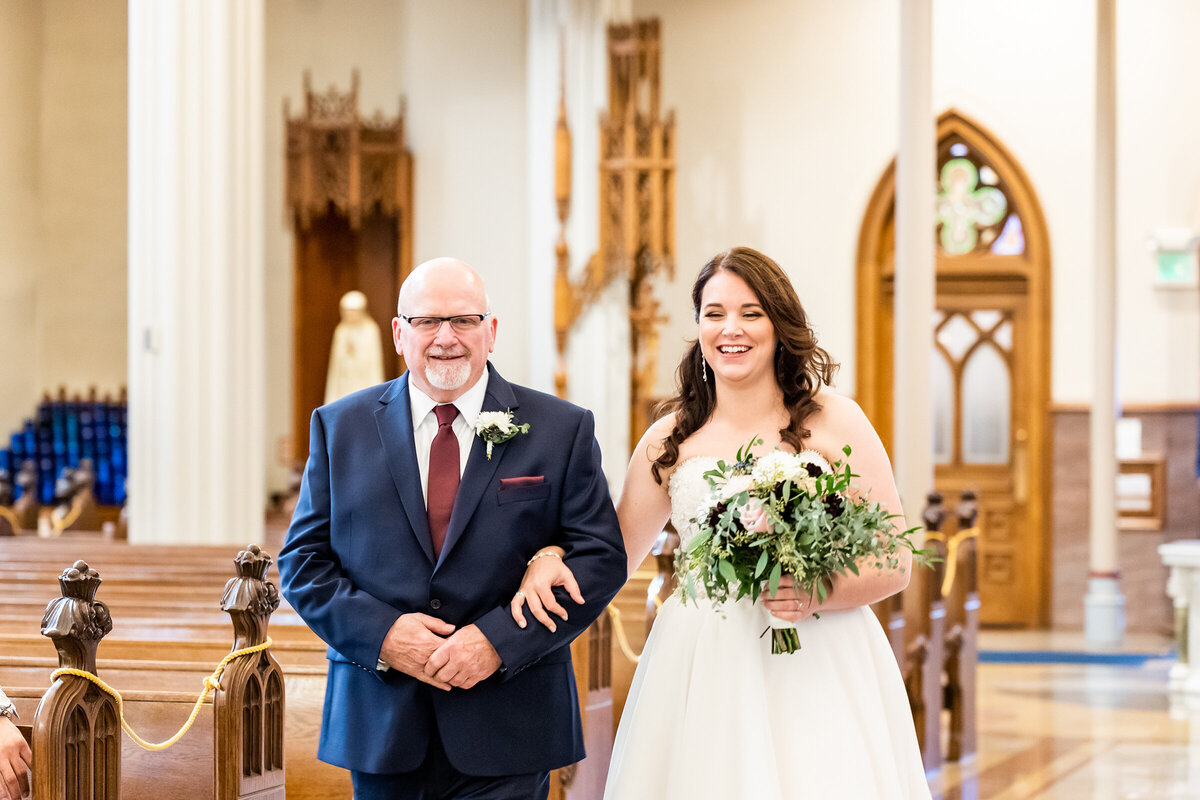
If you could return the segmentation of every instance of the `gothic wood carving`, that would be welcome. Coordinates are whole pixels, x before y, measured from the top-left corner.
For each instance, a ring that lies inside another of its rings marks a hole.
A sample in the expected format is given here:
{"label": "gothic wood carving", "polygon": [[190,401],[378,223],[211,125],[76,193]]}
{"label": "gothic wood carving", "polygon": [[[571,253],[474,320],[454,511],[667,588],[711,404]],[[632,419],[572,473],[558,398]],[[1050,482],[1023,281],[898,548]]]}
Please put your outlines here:
{"label": "gothic wood carving", "polygon": [[570,208],[571,135],[566,121],[565,92],[560,101],[556,138],[556,195],[560,234],[556,247],[556,305],[555,322],[558,357],[556,389],[559,396],[567,396],[566,349],[570,331],[582,313],[615,278],[628,280],[631,333],[631,443],[635,443],[649,423],[648,408],[656,380],[659,326],[668,318],[660,312],[652,285],[658,275],[674,276],[674,114],[662,115],[660,103],[661,63],[661,26],[656,18],[608,26],[609,104],[600,121],[600,210],[598,251],[589,258],[581,279],[571,280],[565,230]]}
{"label": "gothic wood carving", "polygon": [[[33,750],[37,753],[33,766],[33,797],[69,800],[118,800],[120,777],[121,730],[116,700],[86,680],[71,674],[56,678],[38,705],[33,724]],[[49,602],[42,621],[41,633],[53,640],[61,666],[96,673],[96,653],[99,642],[113,627],[107,605],[94,599],[101,580],[99,574],[82,561],[78,561],[58,578],[62,596]]]}
{"label": "gothic wood carving", "polygon": [[[307,456],[308,424],[312,410],[323,402],[330,347],[339,318],[338,302],[347,291],[358,290],[366,294],[369,314],[380,327],[382,352],[395,354],[389,332],[400,285],[412,268],[413,213],[412,202],[413,158],[406,144],[404,102],[394,118],[377,111],[367,118],[359,108],[359,74],[355,70],[348,94],[331,87],[322,95],[312,91],[310,74],[304,74],[305,107],[302,114],[292,119],[287,102],[284,108],[287,136],[285,200],[295,235],[293,266],[293,395],[292,460],[302,462]],[[399,355],[385,358],[384,379],[395,378],[404,368]]]}
{"label": "gothic wood carving", "polygon": [[[283,800],[285,792],[283,724],[284,706],[283,673],[276,659],[268,650],[238,657],[225,668],[219,688],[214,692],[214,760],[216,800],[240,800],[253,797],[257,800]],[[260,644],[266,640],[270,616],[280,604],[278,589],[265,578],[273,558],[255,545],[250,545],[234,559],[237,576],[227,582],[221,602],[221,609],[231,615],[234,629],[233,651]]]}

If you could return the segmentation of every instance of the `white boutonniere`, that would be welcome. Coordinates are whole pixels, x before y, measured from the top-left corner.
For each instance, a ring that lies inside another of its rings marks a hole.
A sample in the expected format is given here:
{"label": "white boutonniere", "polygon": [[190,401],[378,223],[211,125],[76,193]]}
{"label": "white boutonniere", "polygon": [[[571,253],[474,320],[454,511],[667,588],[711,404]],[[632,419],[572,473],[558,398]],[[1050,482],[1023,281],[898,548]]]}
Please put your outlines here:
{"label": "white boutonniere", "polygon": [[511,411],[494,411],[490,412],[481,412],[476,419],[475,426],[476,435],[483,439],[487,444],[486,452],[488,461],[491,459],[494,445],[508,441],[519,433],[526,434],[531,426],[527,423],[519,425],[513,422],[513,415]]}

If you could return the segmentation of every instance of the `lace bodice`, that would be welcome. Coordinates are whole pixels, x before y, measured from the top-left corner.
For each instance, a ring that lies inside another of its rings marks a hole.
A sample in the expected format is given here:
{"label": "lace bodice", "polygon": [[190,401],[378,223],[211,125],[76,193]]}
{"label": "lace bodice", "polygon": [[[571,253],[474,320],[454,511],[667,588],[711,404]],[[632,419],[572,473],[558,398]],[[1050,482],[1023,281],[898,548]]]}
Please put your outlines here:
{"label": "lace bodice", "polygon": [[706,503],[712,493],[712,488],[704,477],[704,473],[715,467],[719,459],[713,456],[696,456],[680,462],[669,476],[668,491],[671,501],[671,520],[681,539],[680,548],[685,548],[698,531],[692,520],[701,506]]}

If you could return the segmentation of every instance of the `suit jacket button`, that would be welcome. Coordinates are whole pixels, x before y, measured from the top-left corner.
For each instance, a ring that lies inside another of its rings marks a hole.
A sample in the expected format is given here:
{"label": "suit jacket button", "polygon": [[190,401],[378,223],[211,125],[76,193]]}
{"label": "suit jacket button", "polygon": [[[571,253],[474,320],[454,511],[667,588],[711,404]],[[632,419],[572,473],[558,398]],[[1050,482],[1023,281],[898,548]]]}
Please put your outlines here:
{"label": "suit jacket button", "polygon": [[440,599],[434,598],[429,601],[429,607],[434,610],[440,609],[442,604]]}

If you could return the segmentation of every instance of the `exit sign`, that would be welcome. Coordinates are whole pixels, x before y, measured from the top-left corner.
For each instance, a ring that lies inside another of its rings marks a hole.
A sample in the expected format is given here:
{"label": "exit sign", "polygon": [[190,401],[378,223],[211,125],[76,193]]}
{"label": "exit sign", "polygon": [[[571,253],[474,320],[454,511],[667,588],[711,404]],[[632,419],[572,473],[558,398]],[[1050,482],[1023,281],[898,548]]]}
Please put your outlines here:
{"label": "exit sign", "polygon": [[1156,285],[1166,287],[1193,287],[1197,285],[1197,252],[1194,248],[1186,250],[1159,250],[1156,254],[1156,268],[1155,281]]}

